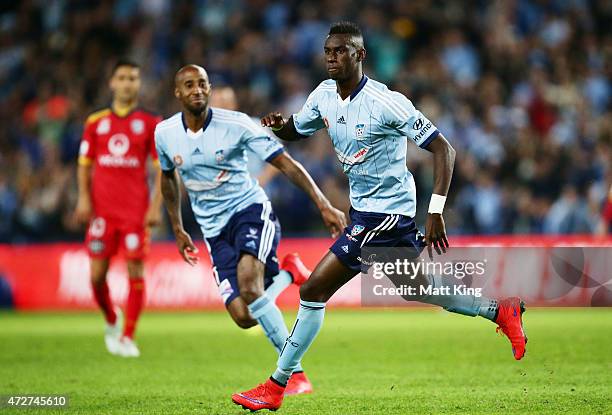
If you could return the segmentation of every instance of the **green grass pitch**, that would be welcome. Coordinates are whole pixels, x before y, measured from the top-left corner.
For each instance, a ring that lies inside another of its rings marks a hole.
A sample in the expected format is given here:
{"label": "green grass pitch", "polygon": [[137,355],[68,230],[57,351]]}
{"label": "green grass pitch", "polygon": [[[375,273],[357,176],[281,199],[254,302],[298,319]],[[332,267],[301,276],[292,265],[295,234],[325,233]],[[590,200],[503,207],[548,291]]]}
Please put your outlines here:
{"label": "green grass pitch", "polygon": [[[278,414],[383,414],[460,413],[481,414],[504,413],[582,413],[587,414],[612,413],[612,309],[528,309],[525,320],[529,341],[527,356],[520,362],[514,361],[507,339],[495,334],[495,325],[480,318],[470,318],[428,309],[406,310],[345,310],[329,309],[323,328],[303,363],[316,391],[313,395],[288,397]],[[141,321],[138,340],[142,353],[140,359],[126,360],[106,354],[102,337],[103,323],[99,314],[34,314],[0,313],[0,394],[68,394],[70,399],[70,408],[61,410],[34,410],[0,409],[0,413],[15,414],[248,414],[230,402],[230,394],[253,386],[269,377],[276,360],[273,350],[259,329],[244,331],[235,327],[226,314],[221,312],[197,313],[146,313]],[[294,313],[286,313],[287,321],[293,323]]]}

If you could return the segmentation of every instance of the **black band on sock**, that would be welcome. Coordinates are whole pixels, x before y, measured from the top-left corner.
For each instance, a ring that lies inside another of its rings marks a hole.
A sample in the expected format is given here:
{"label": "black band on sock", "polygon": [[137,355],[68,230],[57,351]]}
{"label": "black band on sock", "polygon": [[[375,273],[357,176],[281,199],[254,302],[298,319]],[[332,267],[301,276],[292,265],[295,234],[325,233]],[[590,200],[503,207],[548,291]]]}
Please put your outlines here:
{"label": "black band on sock", "polygon": [[293,374],[291,375],[296,374],[302,373],[305,371],[301,370],[297,370],[291,373]]}
{"label": "black band on sock", "polygon": [[324,306],[316,307],[300,304],[300,308],[301,307],[311,310],[318,310],[323,309],[326,307]]}
{"label": "black band on sock", "polygon": [[286,386],[286,384],[284,384],[275,379],[271,376],[270,375],[270,380],[274,383],[281,387],[285,388]]}

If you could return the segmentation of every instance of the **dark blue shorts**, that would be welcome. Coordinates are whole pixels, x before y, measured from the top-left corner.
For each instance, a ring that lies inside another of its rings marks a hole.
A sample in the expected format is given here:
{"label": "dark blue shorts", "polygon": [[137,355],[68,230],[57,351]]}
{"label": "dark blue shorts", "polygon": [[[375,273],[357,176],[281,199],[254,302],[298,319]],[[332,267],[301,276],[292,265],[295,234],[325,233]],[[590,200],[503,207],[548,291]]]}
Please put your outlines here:
{"label": "dark blue shorts", "polygon": [[213,273],[223,301],[227,305],[240,294],[237,277],[237,266],[241,253],[247,253],[259,259],[265,266],[264,287],[267,288],[272,282],[272,278],[279,273],[279,265],[276,251],[281,235],[280,225],[269,201],[262,204],[253,204],[234,214],[218,236],[205,239],[213,264]]}
{"label": "dark blue shorts", "polygon": [[343,233],[334,243],[330,249],[342,263],[357,273],[362,272],[367,272],[368,265],[362,259],[361,250],[365,247],[386,247],[409,248],[413,250],[414,257],[418,256],[425,247],[424,235],[419,232],[413,219],[407,216],[395,214],[387,214],[355,211],[352,207],[350,211],[351,225],[345,228]]}

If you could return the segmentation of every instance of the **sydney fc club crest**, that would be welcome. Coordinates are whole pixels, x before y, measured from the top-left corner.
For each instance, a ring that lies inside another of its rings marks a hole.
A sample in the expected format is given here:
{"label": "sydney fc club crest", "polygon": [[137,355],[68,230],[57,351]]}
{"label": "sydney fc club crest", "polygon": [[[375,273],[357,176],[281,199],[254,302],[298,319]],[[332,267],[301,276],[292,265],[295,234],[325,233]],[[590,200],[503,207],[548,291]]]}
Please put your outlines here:
{"label": "sydney fc club crest", "polygon": [[215,159],[217,163],[221,163],[223,162],[225,158],[224,156],[224,152],[221,148],[221,150],[217,150],[215,153]]}
{"label": "sydney fc club crest", "polygon": [[351,231],[351,235],[354,236],[355,236],[361,233],[366,228],[362,225],[357,224],[355,225],[354,225]]}
{"label": "sydney fc club crest", "polygon": [[358,124],[355,126],[355,130],[356,138],[358,139],[362,139],[364,135],[365,129],[365,124]]}

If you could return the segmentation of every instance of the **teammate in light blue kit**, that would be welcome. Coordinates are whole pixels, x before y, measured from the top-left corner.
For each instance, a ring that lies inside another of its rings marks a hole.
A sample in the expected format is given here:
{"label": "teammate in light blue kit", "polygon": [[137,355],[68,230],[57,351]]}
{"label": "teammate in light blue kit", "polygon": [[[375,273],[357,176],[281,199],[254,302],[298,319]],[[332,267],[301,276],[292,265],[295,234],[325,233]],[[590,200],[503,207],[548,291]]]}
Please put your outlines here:
{"label": "teammate in light blue kit", "polygon": [[[253,411],[264,409],[276,410],[281,406],[287,382],[321,328],[327,300],[343,285],[368,265],[361,257],[362,247],[407,248],[415,261],[426,245],[431,259],[434,250],[441,255],[448,246],[442,212],[451,180],[455,155],[453,148],[431,122],[404,96],[363,75],[362,63],[366,55],[361,30],[354,23],[342,22],[332,26],[324,46],[327,69],[330,79],[322,82],[310,95],[300,112],[285,120],[280,113],[272,113],[262,119],[262,125],[269,127],[283,140],[293,141],[305,138],[320,129],[327,128],[338,158],[349,179],[352,223],[335,242],[308,279],[300,288],[300,308],[293,328],[280,354],[276,370],[266,382],[250,390],[232,395],[233,402]],[[481,316],[497,323],[511,341],[514,357],[518,360],[524,356],[526,339],[522,326],[523,303],[516,297],[500,301],[469,295],[424,295],[413,299],[426,303],[438,305],[449,311],[471,316]],[[416,195],[414,179],[406,166],[407,140],[412,140],[420,147],[433,153],[434,167],[434,190],[428,212],[425,238],[418,230],[413,220],[416,212]],[[435,288],[447,286],[441,277],[422,274],[415,276],[413,284]]]}
{"label": "teammate in light blue kit", "polygon": [[[186,187],[194,214],[201,227],[214,267],[213,271],[228,312],[239,327],[247,328],[259,323],[278,353],[289,333],[274,299],[292,282],[300,285],[304,283],[310,273],[296,254],[288,255],[283,261],[281,271],[275,251],[280,239],[280,226],[264,191],[248,173],[246,150],[250,150],[276,167],[294,183],[308,194],[319,209],[325,223],[335,238],[346,224],[344,214],[333,207],[301,165],[290,157],[276,140],[270,137],[244,113],[209,107],[211,88],[205,69],[195,65],[188,65],[179,70],[175,78],[175,94],[183,106],[183,111],[159,123],[155,132],[156,147],[163,173],[161,182],[162,192],[180,253],[187,262],[193,265],[197,260],[197,249],[183,228],[180,210],[179,175]],[[309,392],[313,389],[300,366],[296,366],[289,387],[292,394]]]}

